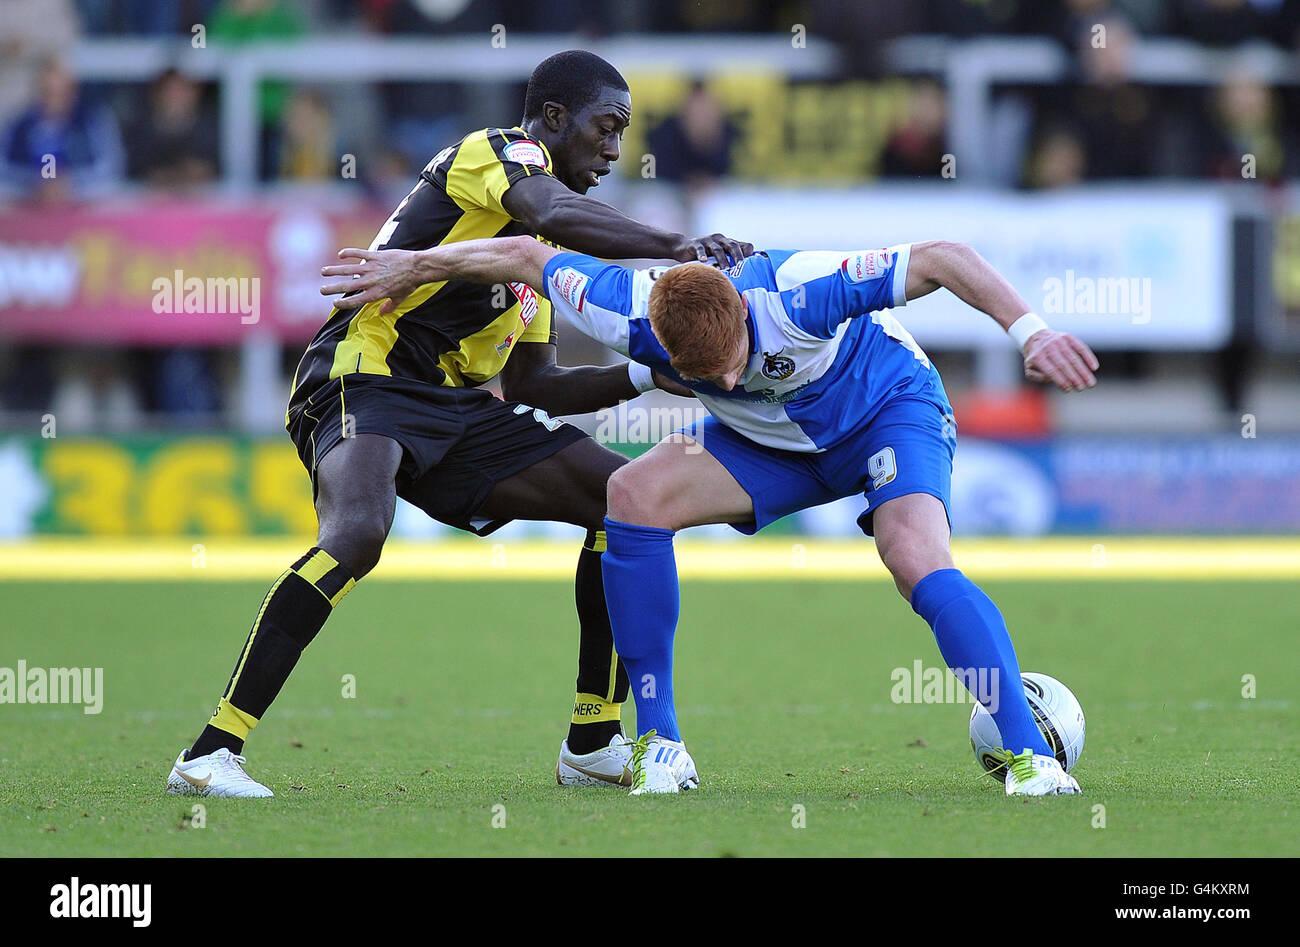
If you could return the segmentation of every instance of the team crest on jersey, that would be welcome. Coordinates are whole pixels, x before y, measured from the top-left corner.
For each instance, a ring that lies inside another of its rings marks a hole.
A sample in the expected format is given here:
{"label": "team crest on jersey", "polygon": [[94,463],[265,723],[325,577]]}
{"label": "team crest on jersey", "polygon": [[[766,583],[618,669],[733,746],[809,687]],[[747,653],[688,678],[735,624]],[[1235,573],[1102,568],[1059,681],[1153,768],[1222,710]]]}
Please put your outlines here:
{"label": "team crest on jersey", "polygon": [[553,273],[551,281],[554,291],[562,297],[576,310],[581,312],[590,280],[588,276],[575,269],[568,267],[560,267]]}
{"label": "team crest on jersey", "polygon": [[890,262],[890,255],[888,249],[879,249],[853,255],[844,260],[841,266],[842,273],[847,281],[851,283],[859,283],[879,277],[888,269]]}
{"label": "team crest on jersey", "polygon": [[523,165],[546,167],[547,163],[545,155],[540,146],[535,142],[524,140],[519,140],[510,143],[503,150],[504,157],[509,161]]}
{"label": "team crest on jersey", "polygon": [[538,301],[535,291],[525,283],[517,282],[512,282],[507,284],[520,303],[520,318],[524,328],[528,328],[538,312]]}
{"label": "team crest on jersey", "polygon": [[775,380],[784,380],[794,373],[796,367],[793,359],[781,354],[784,348],[776,353],[770,353],[764,352],[764,362],[760,372],[766,377]]}

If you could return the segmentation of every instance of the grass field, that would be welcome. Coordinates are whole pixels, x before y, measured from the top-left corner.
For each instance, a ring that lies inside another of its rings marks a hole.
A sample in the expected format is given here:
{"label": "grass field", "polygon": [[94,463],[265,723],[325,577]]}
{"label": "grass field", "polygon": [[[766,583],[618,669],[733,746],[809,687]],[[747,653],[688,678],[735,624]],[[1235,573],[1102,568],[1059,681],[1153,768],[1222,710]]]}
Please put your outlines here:
{"label": "grass field", "polygon": [[[70,856],[445,855],[948,855],[1243,856],[1300,854],[1296,814],[1300,726],[1300,599],[1294,581],[984,580],[1009,619],[1024,669],[1052,673],[1074,688],[1088,716],[1088,743],[1076,772],[1083,797],[1011,801],[976,766],[967,743],[968,704],[894,704],[892,669],[940,662],[929,631],[885,581],[816,580],[686,581],[677,652],[678,716],[703,778],[699,792],[664,798],[633,798],[615,790],[561,790],[552,779],[556,752],[567,725],[577,639],[570,583],[549,579],[422,582],[367,579],[345,600],[248,743],[249,770],[278,794],[268,801],[204,800],[206,825],[190,826],[193,800],[164,795],[161,788],[171,760],[202,726],[225,682],[267,581],[0,581],[0,665],[104,667],[104,712],[90,716],[69,705],[0,705],[0,855]],[[1244,700],[1242,677],[1255,675],[1258,696]],[[344,675],[355,675],[355,699],[342,697]],[[793,827],[795,805],[804,807],[806,828]],[[497,805],[504,806],[505,826],[492,827]]]}

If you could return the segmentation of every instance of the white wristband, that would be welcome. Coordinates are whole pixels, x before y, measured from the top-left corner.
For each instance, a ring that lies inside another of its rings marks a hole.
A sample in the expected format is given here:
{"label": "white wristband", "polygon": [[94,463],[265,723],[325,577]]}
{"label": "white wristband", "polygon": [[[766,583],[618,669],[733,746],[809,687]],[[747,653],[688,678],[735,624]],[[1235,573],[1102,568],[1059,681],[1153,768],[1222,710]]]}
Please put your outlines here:
{"label": "white wristband", "polygon": [[649,367],[629,360],[628,365],[629,380],[638,392],[645,392],[657,388],[653,376],[653,370]]}
{"label": "white wristband", "polygon": [[1022,352],[1029,338],[1039,331],[1049,328],[1045,321],[1035,313],[1030,312],[1024,314],[1015,321],[1006,331]]}

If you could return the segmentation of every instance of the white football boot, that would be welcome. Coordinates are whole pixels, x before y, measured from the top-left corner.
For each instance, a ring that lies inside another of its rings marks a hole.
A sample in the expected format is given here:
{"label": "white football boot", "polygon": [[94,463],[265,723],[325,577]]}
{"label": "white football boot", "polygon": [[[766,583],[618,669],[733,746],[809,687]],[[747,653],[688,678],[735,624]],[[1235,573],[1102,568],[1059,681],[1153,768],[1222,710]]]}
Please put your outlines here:
{"label": "white football boot", "polygon": [[1038,796],[1062,794],[1080,794],[1081,790],[1076,780],[1064,770],[1060,763],[1052,756],[1036,754],[1027,748],[1020,754],[1016,755],[1004,749],[1007,766],[1005,789],[1007,795]]}
{"label": "white football boot", "polygon": [[275,794],[268,788],[249,777],[242,767],[246,761],[243,756],[232,753],[228,748],[222,747],[212,753],[187,761],[184,750],[177,759],[167,779],[166,790],[170,794],[221,797],[271,797]]}
{"label": "white football boot", "polygon": [[632,745],[632,786],[630,795],[675,793],[695,789],[699,783],[698,774],[693,760],[683,743],[658,737],[655,730],[651,730]]}
{"label": "white football boot", "polygon": [[608,746],[586,754],[576,754],[571,751],[566,739],[562,742],[555,773],[557,783],[562,786],[599,787],[630,787],[632,783],[631,763],[633,743],[620,731],[610,741]]}

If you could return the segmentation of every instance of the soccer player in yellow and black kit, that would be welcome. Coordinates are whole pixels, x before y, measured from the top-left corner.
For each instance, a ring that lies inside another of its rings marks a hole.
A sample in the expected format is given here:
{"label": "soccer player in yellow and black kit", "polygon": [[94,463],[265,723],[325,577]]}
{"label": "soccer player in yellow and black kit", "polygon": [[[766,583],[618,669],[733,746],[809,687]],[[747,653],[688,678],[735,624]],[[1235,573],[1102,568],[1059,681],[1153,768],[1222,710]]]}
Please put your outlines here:
{"label": "soccer player in yellow and black kit", "polygon": [[[599,411],[666,381],[640,366],[558,368],[550,303],[523,284],[495,287],[450,281],[410,287],[411,294],[349,307],[345,297],[310,343],[296,373],[285,424],[311,477],[319,527],[317,543],[277,579],[261,605],[216,712],[193,746],[178,757],[167,780],[168,792],[231,796],[273,795],[243,771],[242,745],[280,690],[304,650],[348,591],[377,564],[399,495],[442,522],[483,535],[513,518],[564,521],[588,528],[575,579],[581,636],[575,714],[555,772],[562,785],[628,784],[619,711],[629,685],[613,646],[600,569],[606,481],[626,459],[551,416]],[[568,51],[543,61],[530,77],[521,126],[474,131],[433,158],[372,243],[372,248],[417,249],[480,237],[532,235],[573,250],[614,258],[711,259],[724,266],[753,248],[717,234],[695,239],[645,226],[584,195],[619,157],[619,139],[631,116],[627,83],[609,63],[585,51]],[[478,387],[500,374],[504,401]]]}

